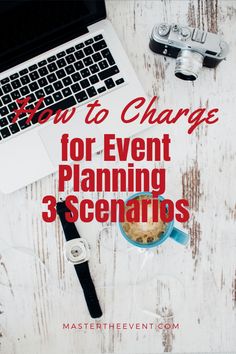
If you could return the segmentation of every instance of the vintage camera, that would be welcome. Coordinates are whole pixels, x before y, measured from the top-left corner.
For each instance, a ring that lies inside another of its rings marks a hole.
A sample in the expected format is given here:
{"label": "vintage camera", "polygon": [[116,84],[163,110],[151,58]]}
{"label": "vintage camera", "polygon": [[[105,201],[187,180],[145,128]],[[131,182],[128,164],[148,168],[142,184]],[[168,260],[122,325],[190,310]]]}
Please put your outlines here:
{"label": "vintage camera", "polygon": [[204,66],[211,68],[215,68],[223,59],[225,59],[228,52],[228,44],[224,41],[216,34],[200,30],[201,29],[180,26],[176,24],[171,25],[164,23],[155,25],[153,29],[149,45],[151,50],[156,53],[176,58],[175,74],[179,79],[195,81],[198,76],[200,69]]}

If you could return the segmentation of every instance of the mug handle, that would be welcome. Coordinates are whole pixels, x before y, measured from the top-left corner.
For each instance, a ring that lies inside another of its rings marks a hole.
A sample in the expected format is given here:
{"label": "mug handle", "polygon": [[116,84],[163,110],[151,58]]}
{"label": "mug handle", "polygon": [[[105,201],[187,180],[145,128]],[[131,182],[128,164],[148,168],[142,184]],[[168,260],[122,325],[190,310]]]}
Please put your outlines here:
{"label": "mug handle", "polygon": [[182,231],[174,227],[173,228],[173,229],[170,235],[170,237],[176,241],[177,242],[183,245],[186,245],[188,243],[189,239],[189,235],[188,235]]}

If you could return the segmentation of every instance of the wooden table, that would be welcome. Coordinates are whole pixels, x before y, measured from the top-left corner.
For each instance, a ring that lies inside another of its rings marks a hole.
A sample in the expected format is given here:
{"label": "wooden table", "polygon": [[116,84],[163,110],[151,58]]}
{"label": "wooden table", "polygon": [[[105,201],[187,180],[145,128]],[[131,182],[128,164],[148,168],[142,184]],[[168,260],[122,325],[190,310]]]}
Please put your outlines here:
{"label": "wooden table", "polygon": [[[235,207],[235,145],[236,127],[235,123],[236,72],[235,68],[236,48],[236,2],[225,0],[205,1],[201,0],[125,1],[106,1],[108,15],[118,34],[145,90],[149,96],[158,95],[158,109],[187,107],[194,109],[200,106],[220,109],[219,122],[211,126],[202,125],[191,135],[186,134],[188,124],[183,120],[173,126],[156,126],[145,132],[143,136],[160,136],[165,132],[170,134],[172,141],[171,149],[172,161],[161,165],[167,169],[167,195],[174,199],[185,197],[190,201],[191,220],[183,227],[191,236],[190,244],[184,247],[170,240],[153,252],[141,252],[131,247],[119,236],[115,225],[99,234],[102,224],[77,225],[81,232],[90,242],[92,249],[90,267],[105,316],[96,324],[113,323],[117,326],[147,324],[148,329],[86,329],[84,323],[93,326],[93,321],[89,318],[81,290],[73,269],[65,260],[63,253],[64,238],[59,222],[48,224],[41,221],[41,199],[45,194],[57,194],[57,173],[11,195],[1,195],[0,233],[0,351],[4,354],[28,354],[156,353],[169,352],[182,353],[203,352],[226,353],[236,352],[236,279],[235,256],[236,252],[235,227],[236,212]],[[230,52],[227,59],[216,70],[203,69],[198,80],[193,83],[180,80],[174,77],[175,60],[155,55],[148,49],[149,36],[154,23],[163,22],[177,22],[222,34],[229,44]],[[83,329],[63,329],[63,323],[83,323]],[[103,155],[97,155],[94,164],[99,165]],[[104,195],[90,195],[95,199]],[[167,323],[170,329],[164,328]]]}

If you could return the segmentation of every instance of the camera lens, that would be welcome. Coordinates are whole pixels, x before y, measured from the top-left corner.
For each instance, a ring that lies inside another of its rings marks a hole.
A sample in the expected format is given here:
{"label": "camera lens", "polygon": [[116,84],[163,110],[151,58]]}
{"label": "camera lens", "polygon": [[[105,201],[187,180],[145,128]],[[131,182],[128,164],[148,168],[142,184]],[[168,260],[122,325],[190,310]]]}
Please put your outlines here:
{"label": "camera lens", "polygon": [[176,60],[175,75],[179,78],[184,80],[193,81],[197,79],[199,72],[202,67],[204,57],[200,54],[200,53],[185,49],[180,51]]}

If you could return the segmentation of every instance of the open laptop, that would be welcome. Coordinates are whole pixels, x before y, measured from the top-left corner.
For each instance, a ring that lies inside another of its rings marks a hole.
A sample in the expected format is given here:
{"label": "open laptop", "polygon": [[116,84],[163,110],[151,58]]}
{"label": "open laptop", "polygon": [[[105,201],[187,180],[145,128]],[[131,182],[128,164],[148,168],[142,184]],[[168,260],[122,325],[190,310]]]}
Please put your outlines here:
{"label": "open laptop", "polygon": [[[102,148],[103,133],[114,133],[119,136],[130,136],[146,127],[137,123],[131,124],[122,124],[120,117],[121,110],[130,100],[136,97],[145,95],[115,32],[111,24],[106,18],[105,1],[89,1],[85,0],[69,1],[25,1],[0,1],[0,26],[1,40],[0,65],[0,191],[4,193],[12,192],[56,171],[60,160],[60,138],[63,133],[68,133],[70,137],[97,137],[94,153]],[[13,124],[14,112],[19,106],[15,99],[23,98],[30,96],[29,108],[34,106],[40,97],[44,97],[44,102],[39,110],[49,108],[55,111],[72,107],[77,107],[75,115],[68,124],[55,124],[51,121],[43,125],[38,123],[36,115],[30,124],[25,124],[28,116],[23,114],[17,122]],[[98,98],[101,106],[110,110],[110,116],[100,125],[89,125],[84,123],[84,118],[88,110],[87,103]]]}

